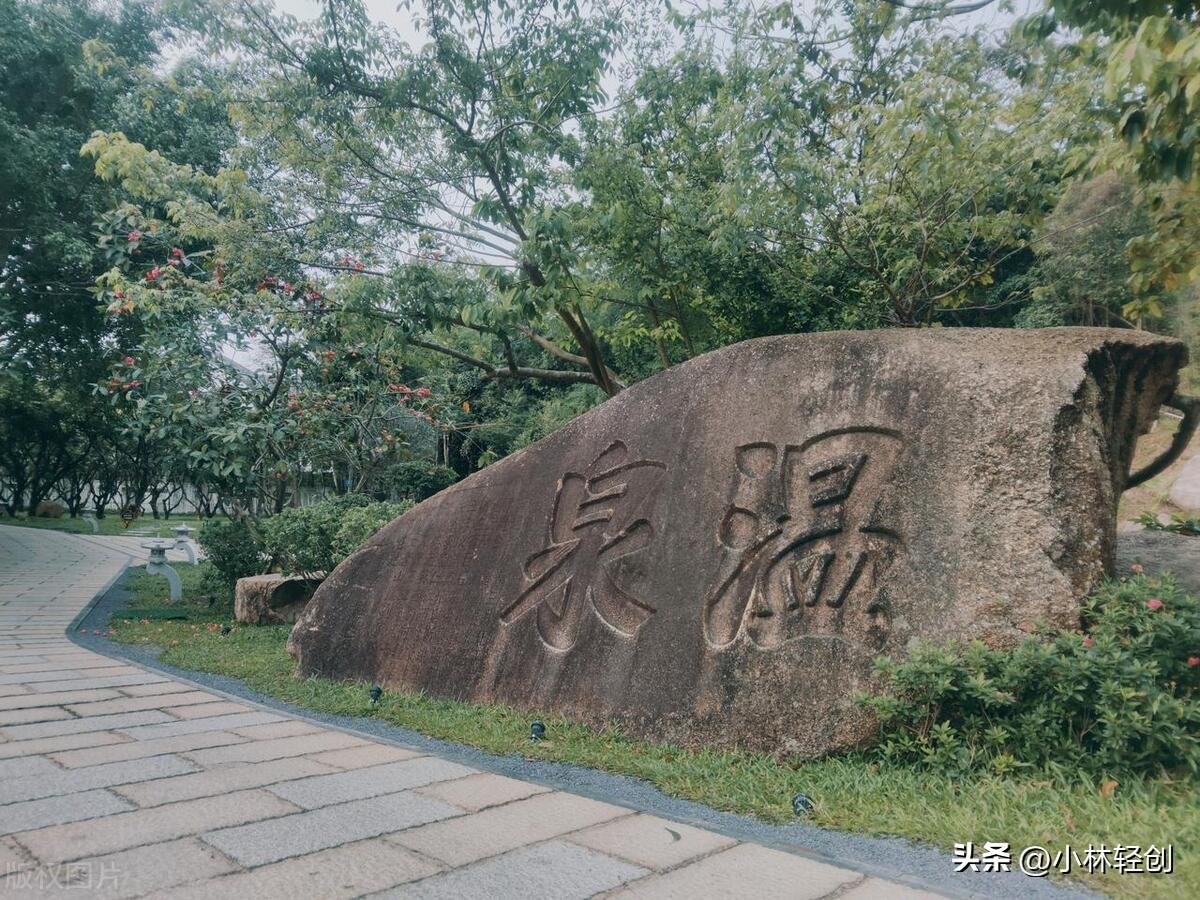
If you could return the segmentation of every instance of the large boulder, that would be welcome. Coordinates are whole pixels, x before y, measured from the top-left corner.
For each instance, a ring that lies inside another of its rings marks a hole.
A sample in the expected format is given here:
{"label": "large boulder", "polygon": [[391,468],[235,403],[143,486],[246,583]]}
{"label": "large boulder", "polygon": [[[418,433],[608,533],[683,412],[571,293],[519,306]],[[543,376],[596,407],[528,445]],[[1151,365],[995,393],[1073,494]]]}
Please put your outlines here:
{"label": "large boulder", "polygon": [[321,579],[272,573],[241,578],[236,581],[234,612],[235,620],[248,624],[289,624],[294,623],[321,583]]}
{"label": "large boulder", "polygon": [[993,645],[1011,644],[1039,622],[1074,626],[1081,599],[1113,564],[1116,502],[1126,483],[1136,442],[1173,390],[1187,351],[1178,341],[1126,330],[1068,328],[1040,330],[905,330],[784,336],[751,341],[707,354],[633,386],[540,442],[459,482],[392,522],[331,574],[297,622],[290,642],[302,674],[371,680],[446,697],[560,712],[595,724],[616,720],[631,734],[670,741],[813,755],[855,744],[871,733],[872,721],[852,703],[854,692],[871,687],[874,657],[903,654],[916,639],[980,638]]}

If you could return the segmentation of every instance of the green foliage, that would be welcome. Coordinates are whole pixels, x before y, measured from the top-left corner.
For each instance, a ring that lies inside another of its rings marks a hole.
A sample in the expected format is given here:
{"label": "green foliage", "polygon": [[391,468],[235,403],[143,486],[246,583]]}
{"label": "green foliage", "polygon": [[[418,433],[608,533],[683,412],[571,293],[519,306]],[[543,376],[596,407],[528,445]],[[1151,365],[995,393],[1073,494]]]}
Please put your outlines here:
{"label": "green foliage", "polygon": [[246,519],[228,520],[210,520],[205,521],[197,535],[197,540],[220,579],[227,587],[232,587],[239,578],[260,574],[265,570],[268,561],[260,532],[254,523]]}
{"label": "green foliage", "polygon": [[1167,771],[1200,774],[1200,601],[1183,593],[1172,580],[1153,581],[1140,577],[1106,583],[1084,605],[1085,632],[1057,631],[1026,639],[1013,649],[992,649],[981,643],[918,647],[903,663],[881,658],[876,665],[885,685],[881,693],[859,697],[861,703],[879,716],[881,731],[878,753],[882,759],[936,768],[952,774],[986,769],[1001,775],[1025,767],[1107,776]]}
{"label": "green foliage", "polygon": [[1181,514],[1174,514],[1168,523],[1162,523],[1154,512],[1145,512],[1136,519],[1137,523],[1152,531],[1161,531],[1190,536],[1200,535],[1200,518]]}
{"label": "green foliage", "polygon": [[376,483],[378,487],[389,491],[402,498],[417,502],[423,501],[454,483],[459,478],[451,468],[423,460],[414,460],[395,464],[387,469]]}
{"label": "green foliage", "polygon": [[332,545],[333,555],[339,562],[352,553],[391,521],[413,507],[411,499],[398,502],[379,502],[346,510],[335,533]]}
{"label": "green foliage", "polygon": [[331,571],[350,553],[386,523],[410,507],[412,503],[373,502],[367,495],[351,493],[326,500],[308,507],[292,508],[261,521],[264,549],[284,573],[292,574],[312,574]]}

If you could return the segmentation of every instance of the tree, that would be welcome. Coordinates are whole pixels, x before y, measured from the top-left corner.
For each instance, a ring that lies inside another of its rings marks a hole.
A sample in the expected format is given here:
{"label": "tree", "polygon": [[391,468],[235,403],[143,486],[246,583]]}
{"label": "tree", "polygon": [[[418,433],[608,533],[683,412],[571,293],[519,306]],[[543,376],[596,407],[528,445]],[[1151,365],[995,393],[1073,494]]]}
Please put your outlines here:
{"label": "tree", "polygon": [[67,483],[71,512],[76,512],[88,472],[113,418],[97,405],[91,385],[104,379],[121,346],[139,339],[135,318],[105,316],[95,297],[95,278],[108,267],[104,248],[96,246],[94,223],[120,202],[119,192],[94,177],[91,167],[79,159],[79,149],[94,129],[119,127],[181,158],[214,164],[232,136],[222,107],[216,102],[209,70],[184,65],[165,78],[152,71],[165,26],[151,3],[131,2],[117,8],[55,0],[0,0],[4,23],[0,46],[5,62],[0,77],[0,209],[0,381],[4,382],[5,418],[24,448],[7,448],[0,475],[19,487],[12,504],[31,508],[60,482]]}
{"label": "tree", "polygon": [[[238,48],[243,91],[237,107],[240,125],[262,154],[272,192],[288,198],[288,209],[278,210],[280,234],[294,238],[292,251],[303,266],[333,271],[352,269],[388,279],[402,257],[436,258],[485,272],[496,295],[480,305],[469,292],[437,305],[437,327],[472,330],[491,339],[490,357],[464,354],[434,338],[413,333],[413,345],[454,357],[494,378],[532,378],[595,383],[611,394],[622,386],[590,321],[594,310],[580,284],[582,273],[572,245],[570,222],[558,212],[568,194],[567,173],[578,158],[577,123],[596,113],[604,99],[601,84],[624,25],[619,15],[577,3],[528,0],[510,4],[432,0],[411,9],[429,44],[414,50],[386,28],[371,23],[359,1],[328,0],[318,21],[305,24],[274,12],[267,3],[245,1],[197,5],[191,20],[216,49]],[[520,337],[568,368],[523,365],[517,358]],[[549,329],[558,329],[578,350],[567,350]],[[386,302],[381,310],[392,316],[398,311]]]}

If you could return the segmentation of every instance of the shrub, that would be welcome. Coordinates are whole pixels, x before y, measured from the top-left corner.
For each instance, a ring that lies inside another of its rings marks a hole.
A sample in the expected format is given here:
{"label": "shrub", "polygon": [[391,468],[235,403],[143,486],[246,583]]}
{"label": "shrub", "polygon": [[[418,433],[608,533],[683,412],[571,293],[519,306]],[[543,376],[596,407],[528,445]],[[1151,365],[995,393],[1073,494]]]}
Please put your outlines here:
{"label": "shrub", "polygon": [[363,541],[406,508],[394,503],[372,503],[369,497],[359,494],[348,494],[322,501],[309,507],[289,509],[262,521],[265,549],[284,572],[292,574],[311,574],[330,571]]}
{"label": "shrub", "polygon": [[351,554],[382,528],[395,518],[413,507],[414,503],[410,500],[395,502],[381,502],[348,510],[344,515],[333,540],[333,550],[339,562]]}
{"label": "shrub", "polygon": [[234,585],[239,578],[259,574],[265,570],[267,561],[262,539],[253,524],[245,520],[222,521],[210,519],[204,522],[197,535],[197,539],[220,579],[228,586]]}
{"label": "shrub", "polygon": [[398,463],[388,468],[378,480],[380,487],[388,490],[402,498],[420,502],[444,489],[454,483],[458,477],[452,469],[426,461],[417,460]]}
{"label": "shrub", "polygon": [[1154,581],[1139,576],[1127,581],[1109,581],[1085,602],[1083,632],[1055,631],[1025,639],[1013,649],[994,650],[977,641],[968,645],[920,646],[902,663],[880,658],[876,665],[887,686],[882,693],[859,697],[859,702],[879,715],[881,733],[877,752],[889,760],[940,768],[951,773],[987,768],[1000,773],[1017,768],[1036,768],[1103,775],[1137,772],[1200,771],[1200,601],[1183,593],[1172,579]]}

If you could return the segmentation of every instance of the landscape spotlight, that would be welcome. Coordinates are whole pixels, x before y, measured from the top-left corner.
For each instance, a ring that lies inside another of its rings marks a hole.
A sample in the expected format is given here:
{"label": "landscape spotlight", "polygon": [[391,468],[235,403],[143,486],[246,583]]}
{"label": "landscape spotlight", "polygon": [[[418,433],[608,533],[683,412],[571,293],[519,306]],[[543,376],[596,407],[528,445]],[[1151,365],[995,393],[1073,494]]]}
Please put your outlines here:
{"label": "landscape spotlight", "polygon": [[534,721],[530,727],[530,731],[529,740],[535,742],[541,741],[545,737],[546,727],[544,723],[540,721]]}
{"label": "landscape spotlight", "polygon": [[792,807],[793,813],[797,816],[804,816],[810,813],[814,810],[814,805],[811,799],[803,794],[796,794],[792,799]]}
{"label": "landscape spotlight", "polygon": [[372,704],[377,704],[383,692],[380,685],[376,684],[371,687],[369,691],[370,700]]}

